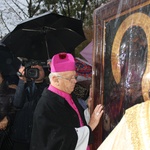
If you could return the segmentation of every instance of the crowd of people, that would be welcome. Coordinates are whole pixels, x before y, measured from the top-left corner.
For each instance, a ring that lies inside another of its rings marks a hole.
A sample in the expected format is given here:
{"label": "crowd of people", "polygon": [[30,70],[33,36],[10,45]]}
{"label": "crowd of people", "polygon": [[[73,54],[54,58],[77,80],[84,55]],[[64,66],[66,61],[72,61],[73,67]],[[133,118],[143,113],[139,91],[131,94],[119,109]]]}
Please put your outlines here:
{"label": "crowd of people", "polygon": [[[1,102],[5,105],[0,105],[0,134],[1,137],[4,137],[1,132],[7,131],[7,136],[5,135],[5,139],[1,138],[0,145],[0,150],[45,150],[47,149],[52,150],[56,149],[63,150],[90,150],[90,145],[93,141],[92,136],[92,131],[95,129],[99,122],[103,113],[103,107],[100,103],[96,106],[92,114],[90,116],[90,109],[91,95],[90,93],[87,101],[79,99],[74,92],[75,86],[77,82],[76,75],[75,60],[72,54],[66,53],[60,53],[53,56],[50,65],[50,73],[48,77],[49,78],[48,82],[42,65],[38,62],[30,67],[38,70],[38,76],[30,78],[26,75],[26,70],[25,66],[21,66],[18,71],[18,75],[15,84],[8,84],[8,80],[5,80],[2,71],[0,74],[0,104]],[[8,148],[8,143],[11,145]]]}
{"label": "crowd of people", "polygon": [[[73,55],[69,53],[58,53],[52,57],[50,64],[50,71],[48,77],[48,81],[43,67],[40,61],[31,65],[30,75],[27,75],[26,67],[21,65],[18,71],[18,75],[11,76],[7,76],[0,70],[0,150],[90,150],[90,145],[94,142],[93,135],[93,130],[96,128],[100,121],[104,112],[102,104],[97,104],[93,111],[90,110],[92,99],[92,84],[90,85],[89,94],[87,100],[80,99],[74,91],[77,80],[75,62]],[[122,149],[139,150],[148,150],[150,146],[149,142],[150,138],[149,128],[150,124],[149,117],[150,113],[149,108],[150,102],[148,101],[134,106],[127,110],[119,123],[98,148],[98,150],[118,150]],[[33,70],[35,74],[33,75]]]}

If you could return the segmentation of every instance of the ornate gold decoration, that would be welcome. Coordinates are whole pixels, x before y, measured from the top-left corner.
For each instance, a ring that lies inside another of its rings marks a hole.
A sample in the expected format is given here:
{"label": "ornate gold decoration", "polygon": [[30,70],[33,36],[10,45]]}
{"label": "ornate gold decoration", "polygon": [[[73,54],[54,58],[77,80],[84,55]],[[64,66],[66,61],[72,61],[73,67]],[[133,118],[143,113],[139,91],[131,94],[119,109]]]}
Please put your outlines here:
{"label": "ornate gold decoration", "polygon": [[132,14],[129,16],[123,21],[118,29],[118,30],[114,39],[113,45],[112,48],[111,62],[113,75],[115,80],[117,84],[120,82],[121,78],[121,73],[119,57],[119,52],[122,39],[122,38],[124,35],[124,34],[128,29],[129,28],[133,26],[137,26],[141,27],[144,31],[146,35],[148,46],[147,63],[146,69],[142,79],[142,93],[144,100],[145,101],[149,99],[150,99],[149,95],[150,83],[150,27],[149,29],[150,21],[150,17],[147,15],[143,13],[139,12]]}

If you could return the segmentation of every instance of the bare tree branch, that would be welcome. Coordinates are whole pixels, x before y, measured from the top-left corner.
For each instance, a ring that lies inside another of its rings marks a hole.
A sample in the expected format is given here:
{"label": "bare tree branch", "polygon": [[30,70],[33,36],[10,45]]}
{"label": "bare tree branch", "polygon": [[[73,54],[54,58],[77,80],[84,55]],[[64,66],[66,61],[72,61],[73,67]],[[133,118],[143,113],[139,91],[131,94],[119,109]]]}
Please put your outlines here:
{"label": "bare tree branch", "polygon": [[38,4],[32,11],[34,16],[36,13],[40,8],[40,5],[43,0],[39,0],[38,3]]}
{"label": "bare tree branch", "polygon": [[21,20],[23,20],[19,14],[17,12],[7,1],[8,0],[5,0],[6,3],[14,12]]}
{"label": "bare tree branch", "polygon": [[67,15],[65,10],[63,6],[63,2],[59,1],[60,4],[64,15],[66,16]]}
{"label": "bare tree branch", "polygon": [[3,17],[2,11],[0,15],[1,17],[1,19],[4,25],[4,27],[9,31],[7,32],[11,32],[8,27]]}
{"label": "bare tree branch", "polygon": [[[21,12],[27,17],[29,17],[21,7],[13,0],[12,1]],[[25,19],[20,18],[23,20]],[[15,12],[17,13],[16,10]],[[18,3],[20,3],[19,1]],[[5,1],[6,1],[7,0],[5,0]],[[22,4],[22,3],[21,2],[21,4]]]}
{"label": "bare tree branch", "polygon": [[84,4],[81,10],[81,20],[83,21],[85,18],[85,11],[88,0],[84,0]]}
{"label": "bare tree branch", "polygon": [[70,11],[69,2],[70,1],[66,0],[67,4],[68,12],[69,17],[72,17],[70,15]]}
{"label": "bare tree branch", "polygon": [[[38,0],[40,1],[36,2],[37,6],[35,5],[33,5],[33,1],[31,0],[27,1],[27,0],[26,1],[28,5],[28,10],[29,18],[33,17],[40,9],[40,5],[43,0]],[[34,4],[35,4],[35,3],[34,2]]]}

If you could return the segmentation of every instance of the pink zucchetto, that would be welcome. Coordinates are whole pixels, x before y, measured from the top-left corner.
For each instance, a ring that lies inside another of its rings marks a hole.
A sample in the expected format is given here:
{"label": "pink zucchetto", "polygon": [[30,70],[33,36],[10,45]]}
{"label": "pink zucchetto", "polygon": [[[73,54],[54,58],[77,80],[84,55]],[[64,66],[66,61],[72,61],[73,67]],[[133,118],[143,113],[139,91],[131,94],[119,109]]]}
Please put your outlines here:
{"label": "pink zucchetto", "polygon": [[60,53],[53,56],[51,62],[50,66],[51,68],[51,72],[61,72],[70,71],[74,71],[76,70],[75,65],[75,60],[73,56],[69,53],[67,53],[63,52],[65,53]]}

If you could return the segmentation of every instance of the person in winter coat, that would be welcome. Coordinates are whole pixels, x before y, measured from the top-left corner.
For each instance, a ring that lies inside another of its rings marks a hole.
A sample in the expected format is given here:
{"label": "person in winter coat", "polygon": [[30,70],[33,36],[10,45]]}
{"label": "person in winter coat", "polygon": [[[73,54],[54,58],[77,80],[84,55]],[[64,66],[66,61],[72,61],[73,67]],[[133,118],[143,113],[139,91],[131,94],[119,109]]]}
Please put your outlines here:
{"label": "person in winter coat", "polygon": [[[39,99],[40,98],[44,88],[48,86],[47,82],[44,80],[45,76],[45,73],[43,68],[39,61],[35,63],[30,66],[30,69],[32,70],[26,70],[28,69],[24,66],[21,66],[19,70],[19,82],[16,91],[13,103],[14,107],[17,109],[14,121],[12,127],[12,129],[11,138],[14,144],[13,149],[14,150],[29,150],[31,133],[32,131],[32,123],[34,110]],[[30,76],[32,77],[34,78],[30,78]]]}
{"label": "person in winter coat", "polygon": [[11,84],[11,85],[7,82],[6,77],[3,72],[0,71],[0,149],[3,150],[11,150],[12,146],[12,143],[9,136],[10,134],[10,128],[12,124],[14,118],[15,112],[15,110],[12,103],[13,103],[13,100],[16,89],[16,84]]}

